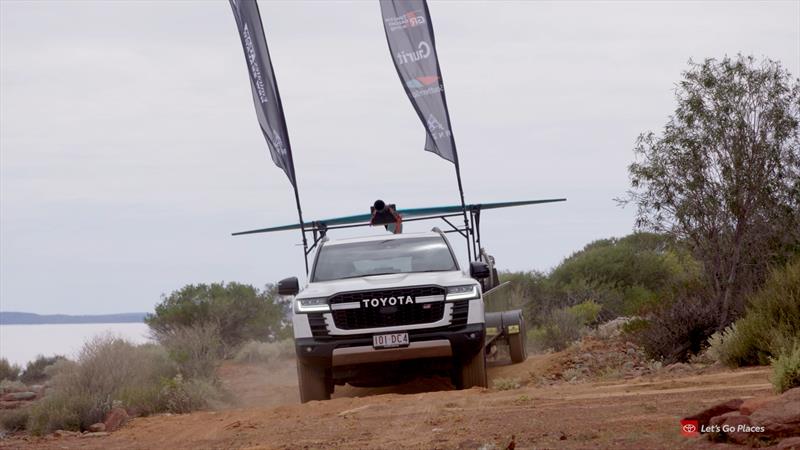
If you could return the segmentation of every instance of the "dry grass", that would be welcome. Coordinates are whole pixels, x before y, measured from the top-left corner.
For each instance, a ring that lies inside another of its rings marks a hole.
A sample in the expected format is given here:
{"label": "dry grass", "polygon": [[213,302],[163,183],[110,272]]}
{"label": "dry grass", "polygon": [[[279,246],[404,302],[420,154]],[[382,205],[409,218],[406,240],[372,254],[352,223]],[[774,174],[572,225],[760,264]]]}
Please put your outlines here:
{"label": "dry grass", "polygon": [[519,389],[521,386],[520,380],[517,378],[499,378],[492,381],[492,388],[496,390],[503,391],[508,390]]}

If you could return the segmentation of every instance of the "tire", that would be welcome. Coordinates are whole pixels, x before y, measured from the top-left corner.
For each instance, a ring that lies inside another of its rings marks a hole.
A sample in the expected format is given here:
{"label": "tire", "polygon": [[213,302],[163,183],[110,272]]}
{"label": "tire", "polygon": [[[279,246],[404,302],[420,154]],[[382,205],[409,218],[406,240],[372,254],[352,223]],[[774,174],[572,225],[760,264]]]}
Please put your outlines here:
{"label": "tire", "polygon": [[328,400],[333,390],[330,386],[324,370],[310,366],[298,361],[297,364],[299,390],[301,402],[304,403],[317,400]]}
{"label": "tire", "polygon": [[461,368],[456,387],[459,389],[468,389],[474,387],[488,387],[488,382],[486,372],[486,359],[484,350],[482,348],[471,360],[466,362]]}
{"label": "tire", "polygon": [[509,335],[507,339],[509,347],[509,352],[512,363],[516,364],[525,361],[527,357],[526,340],[526,329],[524,319],[522,315],[520,315],[519,328],[519,333]]}

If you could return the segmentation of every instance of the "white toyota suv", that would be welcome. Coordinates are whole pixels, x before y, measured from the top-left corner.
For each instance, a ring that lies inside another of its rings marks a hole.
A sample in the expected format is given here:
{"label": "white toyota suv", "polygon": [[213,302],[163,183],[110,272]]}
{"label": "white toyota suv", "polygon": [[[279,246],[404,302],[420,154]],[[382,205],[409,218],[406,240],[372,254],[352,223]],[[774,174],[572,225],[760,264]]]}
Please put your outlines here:
{"label": "white toyota suv", "polygon": [[457,389],[487,385],[484,350],[485,324],[481,285],[478,280],[489,276],[489,267],[481,262],[471,262],[468,271],[462,270],[444,233],[435,228],[432,232],[377,236],[336,240],[323,239],[316,254],[307,285],[301,291],[296,277],[279,281],[278,288],[281,295],[294,295],[292,318],[297,358],[299,388],[302,402],[329,399],[335,385],[376,386],[399,383],[420,375],[448,375]]}

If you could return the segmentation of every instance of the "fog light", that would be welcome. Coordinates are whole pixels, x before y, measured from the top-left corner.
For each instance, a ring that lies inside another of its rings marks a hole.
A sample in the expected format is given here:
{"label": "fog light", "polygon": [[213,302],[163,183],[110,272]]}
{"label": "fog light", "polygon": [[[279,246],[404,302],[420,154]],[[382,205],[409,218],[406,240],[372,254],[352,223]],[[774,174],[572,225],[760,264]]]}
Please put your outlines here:
{"label": "fog light", "polygon": [[470,339],[475,339],[476,337],[475,333],[470,333],[469,336]]}
{"label": "fog light", "polygon": [[308,353],[312,352],[312,347],[306,347],[306,352]]}

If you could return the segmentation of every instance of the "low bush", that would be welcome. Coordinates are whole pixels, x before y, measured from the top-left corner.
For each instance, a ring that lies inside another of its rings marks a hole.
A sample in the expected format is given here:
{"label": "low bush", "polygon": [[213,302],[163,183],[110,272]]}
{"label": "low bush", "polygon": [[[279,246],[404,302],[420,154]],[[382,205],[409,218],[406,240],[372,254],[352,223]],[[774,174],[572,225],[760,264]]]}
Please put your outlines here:
{"label": "low bush", "polygon": [[699,353],[706,344],[707,337],[714,333],[718,322],[717,314],[714,310],[708,307],[698,295],[691,293],[686,293],[648,317],[644,322],[638,321],[625,328],[636,330],[631,332],[631,339],[641,346],[650,358],[662,361],[666,364],[687,361],[691,355]]}
{"label": "low bush", "polygon": [[714,362],[724,363],[723,357],[731,351],[727,348],[730,346],[736,341],[736,323],[733,323],[721,331],[717,331],[708,338],[708,347],[706,351],[709,358]]}
{"label": "low bush", "polygon": [[0,381],[4,380],[8,380],[13,381],[18,379],[21,370],[20,366],[15,364],[11,364],[6,358],[0,358]]}
{"label": "low bush", "polygon": [[7,379],[0,380],[0,394],[3,394],[11,392],[20,392],[28,389],[25,384],[21,382],[16,380],[12,381]]}
{"label": "low bush", "polygon": [[543,325],[534,326],[528,333],[528,344],[531,350],[540,352],[549,350],[558,351],[562,350],[567,347],[570,343],[580,338],[583,328],[580,319],[573,314],[567,309],[558,309],[551,312],[546,323]]}
{"label": "low bush", "polygon": [[790,351],[796,337],[800,335],[800,257],[796,260],[774,271],[761,289],[749,298],[749,305],[744,316],[736,322],[735,330],[722,347],[721,361],[730,366],[765,365],[780,354]]}
{"label": "low bush", "polygon": [[168,411],[174,413],[184,413],[199,409],[206,405],[205,399],[197,390],[192,388],[191,381],[185,381],[179,373],[173,378],[164,381],[161,388],[160,393],[164,408]]}
{"label": "low bush", "polygon": [[31,406],[28,428],[35,434],[42,434],[58,429],[78,431],[87,429],[89,425],[101,421],[115,400],[120,400],[126,408],[142,413],[147,413],[161,410],[160,386],[163,379],[169,379],[175,376],[177,369],[163,348],[153,345],[136,346],[120,338],[107,336],[96,338],[85,344],[77,361],[59,360],[46,371],[52,375],[51,386],[44,398]]}
{"label": "low bush", "polygon": [[293,341],[289,339],[275,342],[269,342],[249,341],[242,345],[236,354],[234,359],[238,362],[255,363],[269,363],[293,357],[295,353]]}
{"label": "low bush", "polygon": [[771,381],[776,391],[780,393],[796,387],[800,387],[800,340],[795,340],[794,344],[790,347],[784,347],[778,354],[777,358],[773,359],[772,363],[773,373],[771,377]]}
{"label": "low bush", "polygon": [[29,418],[29,412],[27,408],[19,408],[21,409],[7,410],[0,410],[0,428],[9,432],[21,431],[26,429]]}
{"label": "low bush", "polygon": [[177,363],[179,371],[185,378],[213,378],[220,359],[225,356],[226,351],[217,326],[210,323],[199,323],[194,325],[178,327],[154,334],[158,342],[166,348],[171,359]]}
{"label": "low bush", "polygon": [[597,321],[602,308],[601,305],[590,299],[579,304],[567,308],[570,314],[574,315],[582,326],[593,324]]}
{"label": "low bush", "polygon": [[529,348],[534,351],[545,351],[549,350],[558,351],[562,350],[574,341],[580,339],[588,330],[587,326],[597,321],[602,306],[592,300],[588,300],[573,306],[552,310],[543,324],[534,326],[528,331],[527,338]]}
{"label": "low bush", "polygon": [[20,377],[21,381],[28,384],[36,384],[45,381],[48,377],[45,371],[46,368],[65,358],[59,355],[48,357],[39,354],[36,359],[28,362],[25,369]]}

